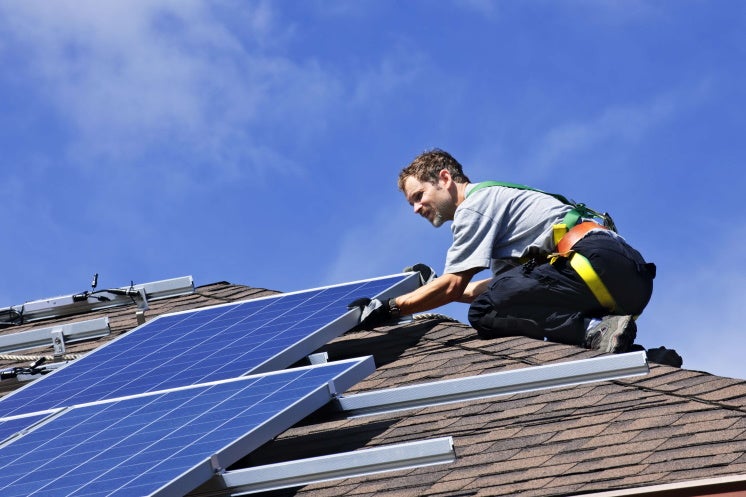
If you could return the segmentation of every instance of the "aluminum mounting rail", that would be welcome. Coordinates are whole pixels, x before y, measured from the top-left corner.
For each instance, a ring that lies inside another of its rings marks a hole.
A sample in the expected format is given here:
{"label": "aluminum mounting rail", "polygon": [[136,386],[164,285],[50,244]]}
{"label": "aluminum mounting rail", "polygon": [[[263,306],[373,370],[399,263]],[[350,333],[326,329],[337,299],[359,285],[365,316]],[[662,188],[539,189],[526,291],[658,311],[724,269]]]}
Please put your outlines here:
{"label": "aluminum mounting rail", "polygon": [[395,444],[378,447],[266,465],[230,471],[214,476],[211,481],[189,494],[190,497],[205,496],[229,496],[233,497],[278,489],[296,487],[321,482],[434,465],[452,463],[456,459],[452,436],[433,439]]}
{"label": "aluminum mounting rail", "polygon": [[552,364],[461,378],[444,380],[341,396],[335,399],[336,407],[352,417],[378,414],[403,410],[412,409],[468,400],[473,400],[550,388],[574,385],[598,381],[610,380],[647,374],[649,369],[645,352],[641,351],[624,354],[608,355],[562,363]]}
{"label": "aluminum mounting rail", "polygon": [[[109,320],[107,316],[90,320],[64,324],[5,335],[0,336],[0,352],[1,354],[40,347],[55,346],[55,351],[60,345],[64,348],[64,343],[70,343],[102,337],[110,334]],[[64,341],[59,345],[54,341],[59,338]]]}

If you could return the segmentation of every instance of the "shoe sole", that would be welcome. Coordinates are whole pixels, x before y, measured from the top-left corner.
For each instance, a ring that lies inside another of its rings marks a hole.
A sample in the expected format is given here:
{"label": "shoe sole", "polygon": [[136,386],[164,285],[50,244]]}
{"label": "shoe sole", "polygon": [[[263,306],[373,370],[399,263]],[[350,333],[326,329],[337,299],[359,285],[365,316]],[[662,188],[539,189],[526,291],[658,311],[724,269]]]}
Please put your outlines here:
{"label": "shoe sole", "polygon": [[615,353],[615,354],[627,352],[633,344],[636,337],[636,324],[631,316],[619,316],[618,322],[613,323],[614,330],[606,333],[602,333],[598,349],[608,353]]}

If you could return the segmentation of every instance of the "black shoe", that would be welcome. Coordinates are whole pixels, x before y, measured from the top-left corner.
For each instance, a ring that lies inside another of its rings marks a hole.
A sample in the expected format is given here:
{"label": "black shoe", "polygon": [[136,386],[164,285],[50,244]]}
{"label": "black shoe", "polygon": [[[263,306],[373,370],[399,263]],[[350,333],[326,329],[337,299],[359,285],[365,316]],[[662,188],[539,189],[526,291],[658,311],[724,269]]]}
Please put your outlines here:
{"label": "black shoe", "polygon": [[656,348],[648,349],[646,353],[649,360],[656,363],[680,368],[683,363],[682,357],[673,349],[668,349],[662,346]]}

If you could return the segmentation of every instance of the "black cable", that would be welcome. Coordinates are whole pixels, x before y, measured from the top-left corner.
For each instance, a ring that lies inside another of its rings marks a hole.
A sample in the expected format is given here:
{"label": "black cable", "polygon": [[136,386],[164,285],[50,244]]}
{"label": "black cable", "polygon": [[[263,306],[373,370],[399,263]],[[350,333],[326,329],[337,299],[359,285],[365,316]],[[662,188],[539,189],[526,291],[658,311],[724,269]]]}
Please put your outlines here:
{"label": "black cable", "polygon": [[48,374],[51,371],[41,367],[46,361],[46,357],[41,357],[29,366],[27,367],[15,367],[6,369],[0,371],[0,380],[3,380],[17,378],[18,375],[23,374],[33,375],[37,374],[42,375]]}

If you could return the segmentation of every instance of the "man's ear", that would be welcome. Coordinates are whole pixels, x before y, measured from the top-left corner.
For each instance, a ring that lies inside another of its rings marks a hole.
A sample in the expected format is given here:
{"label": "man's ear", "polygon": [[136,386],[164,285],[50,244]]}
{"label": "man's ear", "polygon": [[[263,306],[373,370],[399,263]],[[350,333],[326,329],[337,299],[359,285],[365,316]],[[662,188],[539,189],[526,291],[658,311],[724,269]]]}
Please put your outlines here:
{"label": "man's ear", "polygon": [[450,172],[446,169],[442,169],[438,174],[439,182],[444,188],[449,188],[453,180],[452,179]]}

